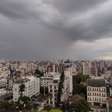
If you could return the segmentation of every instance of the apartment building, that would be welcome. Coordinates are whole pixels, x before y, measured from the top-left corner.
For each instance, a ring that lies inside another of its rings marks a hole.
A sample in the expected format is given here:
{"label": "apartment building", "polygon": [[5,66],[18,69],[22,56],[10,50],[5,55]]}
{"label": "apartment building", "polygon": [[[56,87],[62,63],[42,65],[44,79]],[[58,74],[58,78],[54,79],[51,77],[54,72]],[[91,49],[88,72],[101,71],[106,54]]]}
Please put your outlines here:
{"label": "apartment building", "polygon": [[44,95],[50,95],[49,101],[48,102],[50,106],[55,107],[55,106],[57,99],[58,85],[59,87],[60,75],[62,74],[54,72],[52,72],[48,73],[43,75],[45,76],[41,77],[40,81],[41,79],[41,89],[44,89],[42,90]]}
{"label": "apartment building", "polygon": [[13,87],[13,100],[14,102],[18,101],[18,99],[20,96],[20,90],[19,92],[20,88],[20,85],[23,84],[25,85],[25,89],[23,93],[24,96],[32,97],[33,95],[41,93],[40,92],[40,79],[33,76],[29,76],[29,77],[23,79],[17,80],[18,81],[14,82]]}
{"label": "apartment building", "polygon": [[82,73],[85,75],[90,75],[91,73],[91,63],[88,61],[84,61],[80,62],[82,63]]}
{"label": "apartment building", "polygon": [[3,88],[7,86],[7,79],[3,77],[0,77],[0,88]]}
{"label": "apartment building", "polygon": [[49,93],[51,96],[49,99],[49,105],[53,106],[51,107],[55,107],[55,106],[57,102],[57,98],[58,90],[60,79],[60,75],[56,75],[58,76],[54,76],[51,81],[48,85],[48,89]]}
{"label": "apartment building", "polygon": [[105,107],[106,109],[107,103],[107,92],[106,81],[103,79],[89,79],[87,82],[87,100],[90,105],[91,105],[91,109],[93,109],[93,112],[106,112]]}

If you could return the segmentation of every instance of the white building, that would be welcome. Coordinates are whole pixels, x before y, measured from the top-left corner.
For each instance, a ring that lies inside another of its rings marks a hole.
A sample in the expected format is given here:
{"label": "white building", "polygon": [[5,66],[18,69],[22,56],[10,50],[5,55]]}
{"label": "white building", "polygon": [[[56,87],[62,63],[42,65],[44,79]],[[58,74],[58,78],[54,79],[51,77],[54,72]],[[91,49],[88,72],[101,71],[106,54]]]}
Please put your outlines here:
{"label": "white building", "polygon": [[7,85],[7,79],[2,77],[0,77],[0,88],[6,87]]}
{"label": "white building", "polygon": [[[58,85],[59,87],[60,75],[62,74],[54,72],[52,72],[48,73],[43,75],[45,76],[41,77],[41,87],[46,88],[48,89],[48,93],[47,94],[50,94],[49,103],[49,105],[55,107],[55,106],[57,99]],[[46,93],[45,92],[44,91],[44,96]],[[43,90],[45,91],[45,89]]]}
{"label": "white building", "polygon": [[[42,76],[41,79],[41,88],[42,86],[44,90],[42,91],[44,91],[44,95],[48,94],[52,95],[51,96],[49,100],[49,105],[55,107],[56,102],[57,100],[57,96],[58,90],[60,79],[61,74],[60,73],[50,72],[52,73],[44,74],[43,78]],[[72,76],[75,75],[71,72],[71,68],[69,72],[68,70],[66,71],[65,72],[64,84],[63,82],[64,85],[62,86],[64,86],[63,91],[63,95],[62,93],[61,99],[62,101],[67,100],[68,96],[70,96],[72,93],[73,86],[71,85],[73,85],[72,82]],[[48,93],[45,92],[48,91]],[[47,89],[49,90],[46,90]]]}
{"label": "white building", "polygon": [[54,76],[60,76],[60,73],[52,72],[48,73],[45,73],[43,77],[41,77],[41,82],[40,80],[41,84],[42,88],[43,86],[48,87],[49,82],[50,83]]}
{"label": "white building", "polygon": [[[87,100],[90,105],[91,105],[91,109],[95,110],[92,112],[106,112],[105,109],[106,111],[107,103],[107,90],[106,83],[104,79],[89,79],[87,83]],[[101,110],[103,111],[98,111],[98,109]]]}
{"label": "white building", "polygon": [[91,62],[87,61],[82,61],[82,71],[84,75],[90,75],[91,73]]}
{"label": "white building", "polygon": [[20,91],[19,91],[21,83],[22,82],[25,86],[25,91],[23,93],[24,96],[32,97],[34,95],[40,93],[40,79],[32,76],[16,81],[15,83],[14,81],[13,88],[13,101],[15,101],[15,103],[18,99],[20,95]]}
{"label": "white building", "polygon": [[76,65],[71,65],[73,66],[68,67],[64,70],[65,74],[73,76],[78,74],[77,70]]}
{"label": "white building", "polygon": [[112,88],[110,88],[110,96],[112,96]]}
{"label": "white building", "polygon": [[50,82],[52,82],[53,76],[54,75],[48,74],[44,74],[44,76],[40,78],[40,86],[41,86],[40,90],[41,94],[46,95],[48,94],[48,87]]}
{"label": "white building", "polygon": [[60,79],[60,75],[54,75],[52,79],[48,85],[48,90],[51,96],[49,100],[49,105],[53,106],[54,108],[57,101],[57,98],[58,90]]}
{"label": "white building", "polygon": [[72,95],[73,89],[73,78],[74,74],[72,72],[66,71],[65,70],[64,76],[65,74],[64,82],[64,86],[63,90],[62,101],[64,101],[68,99],[68,97]]}
{"label": "white building", "polygon": [[2,88],[1,90],[0,88],[0,97],[6,94],[8,92],[6,90]]}

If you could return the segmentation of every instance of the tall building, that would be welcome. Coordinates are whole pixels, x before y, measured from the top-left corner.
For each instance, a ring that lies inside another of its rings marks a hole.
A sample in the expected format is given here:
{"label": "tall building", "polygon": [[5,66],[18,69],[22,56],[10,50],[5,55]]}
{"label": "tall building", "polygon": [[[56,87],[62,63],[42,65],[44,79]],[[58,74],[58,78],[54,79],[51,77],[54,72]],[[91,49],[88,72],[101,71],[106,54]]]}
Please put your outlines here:
{"label": "tall building", "polygon": [[59,71],[59,65],[57,64],[51,64],[53,63],[47,65],[47,70],[46,71],[47,73],[54,72],[58,73]]}
{"label": "tall building", "polygon": [[18,101],[18,99],[20,96],[20,90],[19,92],[20,88],[20,85],[23,84],[25,85],[25,88],[23,94],[25,96],[31,97],[36,94],[39,94],[40,92],[40,79],[33,76],[28,77],[23,79],[17,80],[18,81],[14,82],[13,87],[13,100],[14,102]]}
{"label": "tall building", "polygon": [[52,105],[50,106],[55,107],[57,102],[58,89],[60,80],[60,76],[58,75],[59,76],[54,76],[51,82],[50,82],[48,87],[49,91],[49,92],[51,96],[49,100],[49,105]]}
{"label": "tall building", "polygon": [[83,61],[82,64],[82,71],[83,75],[91,75],[91,63],[88,61]]}
{"label": "tall building", "polygon": [[42,90],[44,95],[50,95],[49,102],[48,102],[50,106],[55,107],[55,105],[57,101],[57,96],[59,84],[60,78],[60,76],[62,74],[54,72],[51,73],[52,72],[45,74],[43,75],[45,76],[41,77],[41,89],[44,89]]}
{"label": "tall building", "polygon": [[7,79],[2,77],[0,77],[0,88],[5,88],[7,85]]}
{"label": "tall building", "polygon": [[63,90],[63,94],[61,100],[64,101],[66,100],[67,101],[70,95],[71,97],[73,90],[73,76],[65,73],[64,84]]}
{"label": "tall building", "polygon": [[99,72],[98,74],[99,71],[98,70],[99,66],[98,68],[98,63],[96,61],[92,61],[94,62],[91,62],[91,75],[94,76],[98,76]]}

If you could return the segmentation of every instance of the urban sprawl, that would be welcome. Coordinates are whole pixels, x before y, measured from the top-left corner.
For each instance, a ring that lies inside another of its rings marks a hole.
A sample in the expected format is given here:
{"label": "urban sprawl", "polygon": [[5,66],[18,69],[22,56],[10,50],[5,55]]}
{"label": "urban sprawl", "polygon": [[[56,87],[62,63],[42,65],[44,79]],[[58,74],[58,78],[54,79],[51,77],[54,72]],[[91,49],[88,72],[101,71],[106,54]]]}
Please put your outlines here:
{"label": "urban sprawl", "polygon": [[72,61],[68,59],[68,60],[46,61],[18,61],[0,60],[0,112],[112,112],[112,61],[103,60],[95,61],[97,60],[92,61],[84,60],[76,61]]}

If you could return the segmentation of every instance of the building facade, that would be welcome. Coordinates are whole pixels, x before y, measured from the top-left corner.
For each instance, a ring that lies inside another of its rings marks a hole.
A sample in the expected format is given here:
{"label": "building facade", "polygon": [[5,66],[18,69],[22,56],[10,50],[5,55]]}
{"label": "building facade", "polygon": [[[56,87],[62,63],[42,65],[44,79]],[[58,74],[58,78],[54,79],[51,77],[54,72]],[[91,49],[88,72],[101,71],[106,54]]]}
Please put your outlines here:
{"label": "building facade", "polygon": [[32,76],[22,79],[18,80],[15,82],[14,81],[13,88],[13,100],[14,102],[18,101],[18,99],[20,96],[20,90],[19,92],[20,88],[20,85],[23,84],[25,85],[25,88],[23,94],[25,96],[32,97],[32,96],[40,93],[40,79]]}
{"label": "building facade", "polygon": [[89,79],[87,82],[87,100],[91,107],[92,110],[93,108],[93,112],[106,112],[107,102],[107,90],[106,83],[104,79]]}
{"label": "building facade", "polygon": [[62,75],[60,73],[52,72],[48,73],[43,75],[45,76],[41,77],[41,87],[43,90],[43,94],[46,95],[50,95],[49,100],[48,102],[50,106],[55,107],[55,106],[57,99],[58,88],[60,79],[60,75]]}

